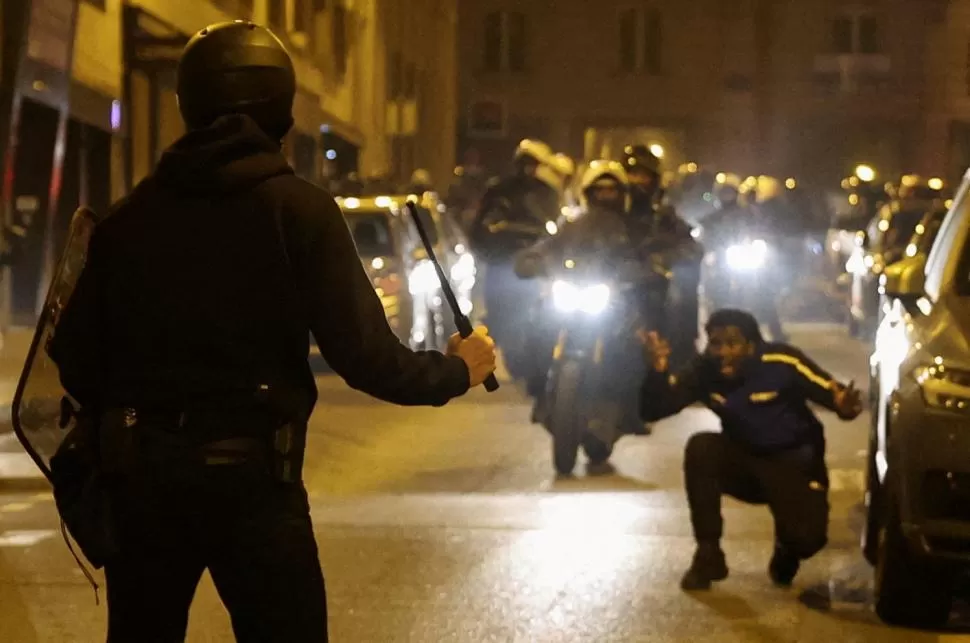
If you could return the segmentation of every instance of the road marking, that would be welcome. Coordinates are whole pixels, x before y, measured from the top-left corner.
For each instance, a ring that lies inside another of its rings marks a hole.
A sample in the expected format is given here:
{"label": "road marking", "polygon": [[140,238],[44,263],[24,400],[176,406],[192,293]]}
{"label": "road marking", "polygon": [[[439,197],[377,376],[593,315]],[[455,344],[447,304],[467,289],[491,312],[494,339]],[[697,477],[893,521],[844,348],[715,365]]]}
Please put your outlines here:
{"label": "road marking", "polygon": [[0,547],[29,547],[52,537],[57,533],[53,530],[21,530],[17,531],[10,531],[0,534]]}
{"label": "road marking", "polygon": [[12,513],[17,512],[24,511],[32,507],[34,503],[26,502],[16,502],[0,506],[0,512],[7,513]]}

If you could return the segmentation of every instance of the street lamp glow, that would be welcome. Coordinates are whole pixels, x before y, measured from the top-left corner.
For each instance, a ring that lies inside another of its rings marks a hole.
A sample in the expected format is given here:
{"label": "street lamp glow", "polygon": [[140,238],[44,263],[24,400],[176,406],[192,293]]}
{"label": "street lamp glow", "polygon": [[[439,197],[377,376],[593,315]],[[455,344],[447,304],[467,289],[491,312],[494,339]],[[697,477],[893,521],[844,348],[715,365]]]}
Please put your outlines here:
{"label": "street lamp glow", "polygon": [[928,180],[928,186],[934,190],[942,190],[944,186],[944,181],[940,178],[935,177]]}
{"label": "street lamp glow", "polygon": [[870,182],[874,180],[876,176],[875,170],[871,167],[867,165],[863,164],[856,167],[855,171],[855,175],[862,181],[866,182]]}
{"label": "street lamp glow", "polygon": [[659,144],[655,143],[650,145],[649,149],[651,153],[659,159],[664,158],[665,150],[663,146]]}
{"label": "street lamp glow", "polygon": [[785,183],[786,187],[790,190],[792,190],[796,188],[797,184],[796,180],[793,178],[788,178]]}

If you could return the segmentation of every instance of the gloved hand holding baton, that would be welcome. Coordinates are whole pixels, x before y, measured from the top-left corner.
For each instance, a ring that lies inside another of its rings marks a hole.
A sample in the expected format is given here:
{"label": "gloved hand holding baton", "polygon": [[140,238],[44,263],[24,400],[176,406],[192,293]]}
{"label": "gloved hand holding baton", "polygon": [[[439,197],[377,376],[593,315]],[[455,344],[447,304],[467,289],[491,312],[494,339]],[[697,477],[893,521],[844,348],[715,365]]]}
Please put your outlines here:
{"label": "gloved hand holding baton", "polygon": [[[471,336],[474,330],[469,319],[461,310],[456,297],[449,281],[435,254],[433,246],[417,210],[417,206],[414,202],[409,200],[405,205],[414,223],[430,261],[432,262],[446,300],[453,313],[456,327],[460,336],[464,338]],[[493,372],[484,381],[484,386],[487,391],[493,392],[499,388],[499,384]]]}

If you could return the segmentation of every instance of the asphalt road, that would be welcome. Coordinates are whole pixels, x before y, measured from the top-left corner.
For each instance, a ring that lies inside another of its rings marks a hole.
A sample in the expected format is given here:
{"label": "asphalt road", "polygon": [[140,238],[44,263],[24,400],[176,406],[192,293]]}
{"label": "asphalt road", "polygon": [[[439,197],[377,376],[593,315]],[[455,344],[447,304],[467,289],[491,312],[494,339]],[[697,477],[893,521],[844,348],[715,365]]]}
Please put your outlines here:
{"label": "asphalt road", "polygon": [[[625,438],[617,450],[614,475],[557,481],[551,473],[549,440],[540,427],[528,425],[528,403],[510,384],[492,396],[479,391],[442,409],[401,409],[368,400],[331,376],[320,378],[321,400],[313,421],[306,475],[330,598],[332,640],[339,643],[544,642],[864,642],[970,641],[957,631],[940,634],[893,629],[880,625],[867,605],[869,573],[856,547],[866,417],[846,425],[826,415],[833,486],[830,546],[804,567],[793,590],[774,589],[764,574],[774,535],[767,510],[727,501],[724,508],[730,578],[707,595],[685,595],[677,586],[693,550],[681,474],[682,449],[691,432],[716,425],[709,413],[695,408],[658,425],[650,438]],[[105,615],[59,537],[52,502],[42,487],[13,489],[0,487],[0,642],[21,643],[103,640]],[[864,383],[866,351],[832,326],[799,327],[793,340],[834,373]],[[190,621],[189,641],[232,641],[228,620],[207,578],[199,590]]]}

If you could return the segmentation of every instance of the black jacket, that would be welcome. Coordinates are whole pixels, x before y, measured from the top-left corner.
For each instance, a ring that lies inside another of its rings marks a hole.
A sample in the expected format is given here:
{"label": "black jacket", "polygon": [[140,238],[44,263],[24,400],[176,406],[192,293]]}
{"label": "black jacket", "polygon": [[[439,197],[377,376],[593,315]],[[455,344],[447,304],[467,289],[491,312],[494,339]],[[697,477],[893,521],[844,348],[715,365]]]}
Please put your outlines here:
{"label": "black jacket", "polygon": [[550,187],[534,177],[516,175],[496,182],[490,185],[483,196],[470,230],[470,241],[476,252],[489,259],[496,260],[506,259],[519,250],[533,243],[545,233],[545,226],[548,221],[556,221],[560,215],[559,195]]}
{"label": "black jacket", "polygon": [[83,405],[150,407],[169,409],[225,404],[227,398],[265,384],[305,393],[308,414],[316,400],[316,389],[308,361],[310,330],[328,364],[353,387],[388,402],[407,405],[440,405],[468,391],[468,371],[462,359],[433,352],[413,352],[401,344],[388,325],[380,301],[361,264],[341,211],[327,192],[295,176],[279,147],[246,116],[227,116],[206,129],[187,134],[166,151],[156,169],[98,225],[90,245],[87,264],[58,325],[52,352],[66,390]]}
{"label": "black jacket", "polygon": [[641,416],[644,421],[653,422],[675,414],[693,403],[701,402],[720,418],[725,435],[752,453],[770,453],[807,445],[814,446],[819,454],[824,453],[824,435],[822,425],[807,403],[812,402],[835,412],[834,390],[837,384],[833,377],[797,349],[787,344],[769,343],[760,346],[756,354],[745,363],[739,378],[728,380],[721,377],[715,361],[701,355],[674,376],[649,370],[641,391]]}

